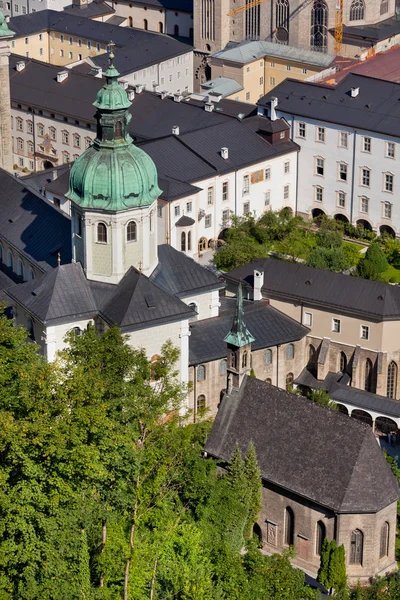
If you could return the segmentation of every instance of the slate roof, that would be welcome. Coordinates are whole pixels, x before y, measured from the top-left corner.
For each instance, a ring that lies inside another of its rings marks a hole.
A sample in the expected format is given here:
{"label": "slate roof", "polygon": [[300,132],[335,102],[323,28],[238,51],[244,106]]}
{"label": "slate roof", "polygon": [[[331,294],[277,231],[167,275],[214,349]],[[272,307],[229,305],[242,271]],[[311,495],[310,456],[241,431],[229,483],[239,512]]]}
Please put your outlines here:
{"label": "slate roof", "polygon": [[57,255],[60,251],[62,263],[70,263],[72,258],[71,245],[71,226],[69,217],[37,194],[21,180],[0,169],[0,188],[2,192],[2,199],[0,203],[0,237],[16,248],[29,259],[35,261],[41,269],[46,270],[57,265]]}
{"label": "slate roof", "polygon": [[183,215],[175,224],[176,227],[181,227],[190,226],[194,224],[195,222],[196,221],[192,218],[186,215]]}
{"label": "slate roof", "polygon": [[188,319],[195,314],[193,310],[176,297],[170,294],[157,285],[151,280],[144,276],[132,266],[124,276],[108,299],[101,307],[100,311],[103,318],[110,324],[117,324],[122,331],[139,329],[147,325],[151,326],[182,319]]}
{"label": "slate roof", "polygon": [[178,251],[171,246],[166,244],[158,245],[158,257],[159,261],[157,266],[150,277],[150,281],[157,285],[160,288],[180,298],[200,292],[223,288],[224,284],[210,271],[197,263],[192,259],[183,253]]}
{"label": "slate roof", "polygon": [[[182,12],[193,12],[193,0],[140,0],[133,3],[142,6],[150,6],[158,8],[163,8],[169,10],[174,10]],[[125,4],[122,1],[121,4]]]}
{"label": "slate roof", "polygon": [[91,18],[99,17],[115,13],[115,10],[110,6],[103,0],[93,0],[81,6],[76,6],[72,5],[64,8],[64,12],[69,14],[76,15],[80,17]]}
{"label": "slate roof", "polygon": [[399,486],[377,443],[370,427],[312,402],[251,377],[246,377],[240,390],[224,396],[205,446],[205,451],[211,456],[228,461],[237,442],[244,453],[251,440],[254,444],[263,479],[271,483],[338,513],[375,513],[399,499]]}
{"label": "slate roof", "polygon": [[235,80],[231,78],[223,77],[218,77],[214,79],[201,84],[202,92],[199,94],[204,96],[205,94],[207,97],[210,92],[213,92],[221,94],[225,97],[241,91],[245,88]]}
{"label": "slate roof", "polygon": [[158,184],[162,192],[160,198],[161,198],[167,201],[171,201],[194,194],[201,190],[201,188],[192,185],[186,182],[182,182],[172,178],[163,176],[159,176]]}
{"label": "slate roof", "polygon": [[[60,185],[60,180],[69,181],[70,164],[63,164],[53,168],[36,172],[25,176],[20,176],[20,180],[30,187],[36,192],[42,194],[44,189],[54,189]],[[65,185],[63,185],[61,189],[65,190]],[[68,191],[68,184],[65,192]],[[53,172],[55,176],[53,180]]]}
{"label": "slate roof", "polygon": [[346,39],[357,38],[357,43],[362,42],[361,45],[370,46],[369,42],[371,41],[375,43],[382,40],[385,40],[394,36],[400,32],[400,22],[396,15],[374,24],[362,25],[355,25],[351,26],[347,25],[343,25],[343,37]]}
{"label": "slate roof", "polygon": [[253,286],[254,270],[264,271],[264,284],[262,290],[267,297],[293,302],[303,302],[310,306],[320,307],[343,313],[358,315],[377,321],[386,320],[397,320],[400,316],[400,287],[314,268],[309,267],[272,258],[266,259],[257,259],[224,275],[225,280],[237,283],[241,281],[251,287]]}
{"label": "slate roof", "polygon": [[[338,124],[342,126],[365,130],[391,136],[400,136],[400,84],[358,74],[351,73],[338,83],[337,87],[288,79],[279,84],[270,92],[258,101],[259,106],[266,107],[273,96],[278,98],[277,110],[288,114],[309,118],[315,120]],[[359,95],[353,99],[350,94],[351,88],[359,88]]]}
{"label": "slate roof", "polygon": [[[244,314],[246,326],[256,339],[252,344],[252,350],[257,350],[291,342],[299,340],[309,333],[309,329],[274,308],[264,301],[254,302],[244,301]],[[231,329],[236,300],[232,298],[224,298],[224,313],[220,316],[191,323],[191,335],[189,340],[190,350],[190,355],[189,359],[190,365],[194,365],[227,357],[227,346],[224,338]]]}

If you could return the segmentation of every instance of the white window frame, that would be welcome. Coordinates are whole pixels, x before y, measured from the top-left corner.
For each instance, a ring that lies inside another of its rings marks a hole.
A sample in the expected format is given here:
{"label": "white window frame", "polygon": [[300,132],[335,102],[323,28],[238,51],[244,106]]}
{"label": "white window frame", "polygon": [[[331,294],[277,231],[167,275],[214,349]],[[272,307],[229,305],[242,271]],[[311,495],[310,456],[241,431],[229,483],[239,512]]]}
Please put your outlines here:
{"label": "white window frame", "polygon": [[326,128],[321,126],[316,126],[316,139],[315,141],[319,143],[326,143]]}
{"label": "white window frame", "polygon": [[[365,196],[361,196],[360,199],[360,213],[369,214],[369,198]],[[366,202],[367,208],[367,210],[364,210],[363,206],[363,202]]]}
{"label": "white window frame", "polygon": [[337,318],[332,318],[332,332],[340,334],[341,332],[341,320]]}
{"label": "white window frame", "polygon": [[344,131],[340,131],[339,134],[339,147],[347,149],[348,147],[348,132]]}
{"label": "white window frame", "polygon": [[364,325],[360,325],[360,339],[365,340],[369,340],[370,328],[369,326]]}
{"label": "white window frame", "polygon": [[[344,190],[340,190],[338,191],[337,192],[337,206],[340,208],[344,209],[346,206],[346,192],[342,191]],[[341,204],[340,200],[342,194],[344,198],[344,200],[343,204]]]}
{"label": "white window frame", "polygon": [[[391,159],[395,159],[396,151],[396,146],[395,142],[387,141],[385,144],[385,155],[386,157]],[[393,149],[393,153],[392,154],[390,150],[389,152],[389,148],[391,148]]]}
{"label": "white window frame", "polygon": [[309,312],[304,312],[303,319],[303,324],[306,326],[311,327],[313,322],[313,314]]}
{"label": "white window frame", "polygon": [[[338,181],[344,182],[348,182],[348,164],[342,161],[341,161],[339,162],[338,163],[338,176],[337,174]],[[341,175],[342,173],[345,174],[345,178],[344,179]]]}
{"label": "white window frame", "polygon": [[[360,186],[370,188],[371,186],[371,170],[369,167],[363,166],[365,167],[360,167]],[[368,184],[364,183],[364,171],[368,172]]]}
{"label": "white window frame", "polygon": [[394,174],[390,172],[387,172],[383,173],[383,191],[389,193],[393,193],[394,189]]}
{"label": "white window frame", "polygon": [[363,136],[362,141],[362,152],[370,154],[372,149],[372,138],[368,136]]}
{"label": "white window frame", "polygon": [[297,136],[302,139],[306,139],[306,123],[304,122],[299,122],[297,128]]}
{"label": "white window frame", "polygon": [[[325,173],[325,160],[324,158],[320,156],[316,156],[315,159],[315,175],[319,177],[324,177]],[[322,169],[322,173],[319,173],[318,170],[319,168]]]}

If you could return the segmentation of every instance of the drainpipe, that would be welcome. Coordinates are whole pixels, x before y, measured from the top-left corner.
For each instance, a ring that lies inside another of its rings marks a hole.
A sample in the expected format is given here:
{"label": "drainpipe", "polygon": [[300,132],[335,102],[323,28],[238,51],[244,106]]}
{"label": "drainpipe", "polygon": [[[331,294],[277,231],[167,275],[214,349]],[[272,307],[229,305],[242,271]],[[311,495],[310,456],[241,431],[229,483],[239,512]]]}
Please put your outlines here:
{"label": "drainpipe", "polygon": [[[300,151],[301,150],[297,151],[296,162],[296,185],[295,206],[295,216],[297,216],[298,208],[298,197],[299,177],[299,159]],[[293,141],[295,125],[294,116],[292,116],[292,139]]]}
{"label": "drainpipe", "polygon": [[351,194],[350,215],[350,222],[352,225],[353,221],[353,210],[354,198],[355,176],[355,160],[356,142],[357,130],[354,130],[353,150],[352,159],[352,183]]}
{"label": "drainpipe", "polygon": [[32,110],[32,118],[33,136],[34,152],[33,156],[34,164],[34,169],[36,172],[37,168],[36,151],[36,137],[35,118],[35,112],[33,108]]}
{"label": "drainpipe", "polygon": [[237,216],[237,172],[235,169],[235,216]]}
{"label": "drainpipe", "polygon": [[301,326],[303,323],[303,315],[304,307],[303,303],[301,303],[301,307],[300,322]]}
{"label": "drainpipe", "polygon": [[279,387],[279,350],[280,346],[279,343],[276,347],[277,351],[276,358],[276,386]]}
{"label": "drainpipe", "polygon": [[197,387],[197,366],[199,365],[194,365],[194,376],[193,393],[194,397],[193,408],[193,422],[196,423],[196,407]]}

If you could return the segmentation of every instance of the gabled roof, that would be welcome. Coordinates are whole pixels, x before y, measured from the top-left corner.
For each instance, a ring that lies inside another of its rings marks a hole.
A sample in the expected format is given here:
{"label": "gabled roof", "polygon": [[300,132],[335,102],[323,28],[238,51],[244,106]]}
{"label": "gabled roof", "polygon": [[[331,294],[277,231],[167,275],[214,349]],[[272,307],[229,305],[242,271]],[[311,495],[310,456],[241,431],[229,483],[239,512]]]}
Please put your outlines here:
{"label": "gabled roof", "polygon": [[237,442],[244,454],[253,440],[263,480],[339,513],[375,513],[399,499],[399,487],[369,426],[295,395],[251,377],[245,377],[241,389],[224,396],[205,447],[208,454],[224,461],[229,460]]}
{"label": "gabled roof", "polygon": [[2,192],[2,198],[0,204],[0,237],[7,241],[30,259],[37,263],[41,269],[46,270],[57,265],[57,256],[59,251],[62,263],[68,263],[72,260],[71,247],[71,226],[69,217],[37,194],[21,180],[0,169],[0,188]]}
{"label": "gabled roof", "polygon": [[186,215],[182,215],[179,219],[175,224],[176,227],[184,227],[193,225],[195,222],[196,221],[192,218]]}
{"label": "gabled roof", "polygon": [[182,319],[188,319],[195,314],[191,308],[180,300],[164,290],[133,267],[131,267],[117,286],[107,301],[100,308],[101,315],[109,324],[117,324],[122,331],[138,329],[144,326],[151,326]]}
{"label": "gabled roof", "polygon": [[93,0],[85,4],[80,5],[82,6],[72,5],[64,8],[64,11],[69,14],[75,15],[80,17],[89,18],[101,17],[115,13],[115,10],[110,6],[103,0]]}
{"label": "gabled roof", "polygon": [[97,307],[88,281],[85,276],[80,263],[71,263],[60,266],[41,276],[30,281],[8,288],[6,292],[8,296],[23,306],[35,318],[47,325],[76,320],[80,318],[90,318],[95,316],[97,312]]}
{"label": "gabled roof", "polygon": [[[252,350],[258,350],[292,342],[299,340],[309,333],[309,329],[274,308],[264,301],[252,302],[244,300],[244,314],[247,327],[253,333],[255,340],[252,344]],[[190,366],[227,357],[227,345],[223,338],[229,331],[232,324],[232,318],[234,314],[236,299],[228,298],[221,298],[222,310],[220,316],[191,323],[191,335],[189,339],[190,352],[189,357]]]}
{"label": "gabled roof", "polygon": [[287,262],[272,258],[266,259],[257,259],[228,273],[224,277],[228,281],[245,284],[252,288],[254,279],[254,270],[264,271],[264,284],[262,290],[267,297],[290,302],[303,302],[311,306],[316,306],[342,313],[359,315],[374,320],[397,320],[400,316],[400,288],[396,286],[309,267],[296,263]]}
{"label": "gabled roof", "polygon": [[202,90],[199,95],[206,96],[211,92],[221,94],[224,98],[233,94],[241,91],[244,89],[242,85],[232,78],[229,78],[220,76],[201,84]]}
{"label": "gabled roof", "polygon": [[150,277],[150,281],[167,292],[181,298],[215,289],[222,289],[224,285],[213,273],[190,258],[183,253],[178,251],[168,244],[158,245],[158,255],[159,261],[156,268]]}

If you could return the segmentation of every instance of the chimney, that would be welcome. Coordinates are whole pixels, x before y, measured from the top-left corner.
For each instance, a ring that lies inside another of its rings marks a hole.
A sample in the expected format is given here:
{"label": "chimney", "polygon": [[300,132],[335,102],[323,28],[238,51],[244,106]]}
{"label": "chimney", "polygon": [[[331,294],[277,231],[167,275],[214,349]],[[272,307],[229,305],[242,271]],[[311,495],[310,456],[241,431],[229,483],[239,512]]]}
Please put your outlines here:
{"label": "chimney", "polygon": [[270,103],[270,117],[271,121],[273,121],[277,120],[276,111],[277,110],[275,110],[278,104],[278,98],[276,97],[272,97]]}
{"label": "chimney", "polygon": [[178,136],[180,132],[179,126],[175,125],[172,128],[172,133],[173,135],[177,135]]}
{"label": "chimney", "polygon": [[351,88],[351,97],[354,98],[358,96],[359,94],[359,87],[355,88],[353,88],[355,87]]}
{"label": "chimney", "polygon": [[182,98],[182,95],[179,93],[175,93],[174,96],[174,101],[177,102],[181,102]]}
{"label": "chimney", "polygon": [[52,174],[52,179],[53,181],[57,179],[58,175],[57,170],[55,169],[53,169]]}
{"label": "chimney", "polygon": [[57,82],[60,83],[61,83],[68,78],[69,73],[68,70],[64,70],[57,73]]}
{"label": "chimney", "polygon": [[221,150],[221,157],[226,160],[229,156],[229,152],[227,147],[222,147]]}
{"label": "chimney", "polygon": [[95,75],[93,75],[97,78],[102,78],[102,67],[97,67],[95,70]]}
{"label": "chimney", "polygon": [[260,271],[254,270],[254,274],[253,295],[253,299],[254,301],[258,301],[262,300],[263,296],[262,295],[262,289],[264,282],[264,272]]}
{"label": "chimney", "polygon": [[168,98],[169,92],[165,90],[163,91],[161,91],[161,98],[162,100],[166,98],[167,96]]}
{"label": "chimney", "polygon": [[129,101],[133,101],[135,97],[135,91],[133,89],[129,89],[127,93]]}
{"label": "chimney", "polygon": [[139,84],[135,86],[136,93],[139,94],[143,91],[144,86],[141,84]]}
{"label": "chimney", "polygon": [[20,72],[24,70],[25,68],[25,62],[23,61],[18,61],[16,64],[16,68],[17,72]]}
{"label": "chimney", "polygon": [[129,83],[128,85],[128,81],[124,80],[120,80],[119,82],[121,86],[122,86],[124,90],[127,90]]}
{"label": "chimney", "polygon": [[206,102],[205,105],[205,111],[210,112],[212,112],[214,109],[214,104],[209,102]]}

